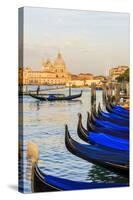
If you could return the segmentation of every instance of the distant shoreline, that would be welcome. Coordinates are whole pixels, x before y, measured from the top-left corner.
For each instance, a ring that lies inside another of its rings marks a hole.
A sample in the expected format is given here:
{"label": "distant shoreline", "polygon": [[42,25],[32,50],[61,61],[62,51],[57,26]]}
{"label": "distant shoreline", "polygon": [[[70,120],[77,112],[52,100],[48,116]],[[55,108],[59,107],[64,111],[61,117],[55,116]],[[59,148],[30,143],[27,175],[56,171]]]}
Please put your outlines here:
{"label": "distant shoreline", "polygon": [[[56,87],[57,86],[57,89],[65,88],[69,88],[69,86],[63,85],[49,85],[37,84],[26,84],[28,85],[24,85],[21,87],[32,86],[38,86],[39,85],[40,87],[43,86],[49,86],[50,87],[55,86]],[[92,87],[87,85],[84,85],[80,86],[71,86],[71,88],[90,88]],[[100,87],[96,86],[98,87],[96,88],[102,88]],[[60,87],[59,88],[59,86],[60,86]],[[61,86],[62,86],[62,87],[61,88]],[[51,87],[51,89],[52,89],[52,88]]]}

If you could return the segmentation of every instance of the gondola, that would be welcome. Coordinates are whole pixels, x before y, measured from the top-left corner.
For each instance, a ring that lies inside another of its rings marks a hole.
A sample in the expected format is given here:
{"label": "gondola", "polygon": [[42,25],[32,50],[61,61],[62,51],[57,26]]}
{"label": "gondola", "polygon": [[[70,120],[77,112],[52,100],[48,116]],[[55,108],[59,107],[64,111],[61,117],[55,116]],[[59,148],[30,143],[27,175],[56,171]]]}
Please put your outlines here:
{"label": "gondola", "polygon": [[112,129],[124,132],[129,132],[129,124],[119,124],[114,122],[108,121],[104,119],[99,119],[101,118],[96,119],[93,114],[93,110],[91,114],[91,119],[92,123],[96,125],[96,126],[108,128],[112,128]]}
{"label": "gondola", "polygon": [[[89,131],[84,128],[82,122],[82,117],[81,113],[78,113],[78,122],[77,129],[77,133],[79,137],[79,138],[88,143],[88,139],[87,136]],[[91,131],[94,130],[96,129],[94,128],[93,130],[93,126],[91,130]],[[89,116],[89,113],[88,114]]]}
{"label": "gondola", "polygon": [[92,123],[97,126],[100,127],[104,127],[110,129],[116,130],[117,132],[117,130],[125,133],[129,133],[129,127],[128,126],[124,126],[113,123],[109,121],[105,121],[100,119],[95,119],[97,120],[92,120]]}
{"label": "gondola", "polygon": [[111,99],[110,101],[106,100],[106,101],[112,109],[118,109],[123,111],[127,113],[129,113],[129,109],[126,108],[121,105],[117,104],[116,105],[116,101],[115,104]]}
{"label": "gondola", "polygon": [[102,148],[105,148],[109,150],[110,149],[115,151],[119,151],[125,153],[125,154],[129,153],[129,143],[128,139],[124,139],[117,137],[117,134],[116,136],[112,136],[105,133],[100,132],[98,133],[99,132],[89,131],[85,130],[85,129],[82,124],[82,116],[83,115],[79,114],[79,118],[77,132],[79,137],[86,142],[87,142],[91,144],[93,144]]}
{"label": "gondola", "polygon": [[114,136],[115,136],[125,139],[129,139],[129,133],[127,133],[117,130],[116,132],[116,130],[105,127],[99,127],[93,124],[91,121],[89,116],[90,116],[89,112],[88,111],[87,124],[87,131],[92,131],[96,132],[101,133],[101,132],[107,134]]}
{"label": "gondola", "polygon": [[40,95],[40,96],[35,94],[31,94],[29,93],[30,96],[41,101],[58,101],[71,100],[76,99],[82,96],[82,89],[80,93],[81,94],[73,95],[66,96],[60,97],[58,97],[54,95],[49,95],[48,97],[44,97]]}
{"label": "gondola", "polygon": [[98,127],[96,127],[92,124],[91,123],[88,118],[87,121],[87,125],[88,129],[87,130],[83,127],[82,120],[82,115],[80,113],[78,114],[79,118],[78,121],[77,132],[80,138],[86,142],[88,142],[88,138],[87,136],[89,132],[102,133],[107,134],[105,135],[109,135],[119,138],[129,140],[129,135],[124,133],[120,132],[117,131],[117,132],[110,129]]}
{"label": "gondola", "polygon": [[126,118],[129,118],[129,113],[125,113],[120,110],[114,109],[112,109],[110,105],[107,103],[106,104],[106,109],[108,112],[116,114]]}
{"label": "gondola", "polygon": [[65,144],[67,149],[73,154],[94,164],[96,164],[108,169],[115,172],[127,177],[129,176],[129,157],[127,156],[123,156],[123,154],[119,153],[117,153],[100,148],[93,145],[83,144],[79,143],[72,139],[72,138],[69,133],[67,125],[65,127]]}
{"label": "gondola", "polygon": [[105,103],[110,107],[110,109],[122,112],[125,114],[129,114],[129,110],[128,110],[123,107],[119,105],[113,105],[109,102]]}
{"label": "gondola", "polygon": [[37,164],[37,162],[32,168],[32,183],[31,181],[32,187],[32,192],[45,192],[60,191],[60,189],[55,187],[48,183],[47,183],[46,179],[46,175],[40,170]]}
{"label": "gondola", "polygon": [[129,110],[125,108],[120,105],[114,105],[110,102],[108,102],[110,107],[113,109],[119,110],[125,113],[129,113]]}
{"label": "gondola", "polygon": [[123,121],[129,122],[129,117],[124,117],[117,114],[108,112],[105,112],[101,109],[100,102],[98,106],[98,111],[97,112],[98,116],[101,116],[110,117],[114,119],[125,120]]}
{"label": "gondola", "polygon": [[32,172],[32,191],[35,192],[47,192],[62,191],[73,190],[88,189],[103,188],[114,187],[118,187],[127,186],[130,184],[126,183],[105,183],[89,182],[75,181],[62,178],[60,178],[53,176],[45,174],[41,171],[36,163],[33,167]]}
{"label": "gondola", "polygon": [[105,116],[99,115],[98,117],[98,115],[95,108],[94,107],[91,111],[91,117],[90,118],[92,119],[90,120],[94,122],[98,119],[108,121],[112,123],[114,123],[118,125],[127,126],[129,126],[129,121],[120,119],[119,118],[115,118],[111,117],[108,115],[109,116]]}
{"label": "gondola", "polygon": [[94,112],[93,113],[96,118],[101,117],[99,116],[109,117],[113,119],[113,120],[117,119],[115,120],[121,120],[126,122],[129,121],[129,116],[127,117],[128,116],[124,117],[126,116],[121,116],[118,112],[118,114],[106,111],[103,111],[101,107],[100,103],[99,101],[97,112],[96,110],[96,106],[93,106],[92,109]]}

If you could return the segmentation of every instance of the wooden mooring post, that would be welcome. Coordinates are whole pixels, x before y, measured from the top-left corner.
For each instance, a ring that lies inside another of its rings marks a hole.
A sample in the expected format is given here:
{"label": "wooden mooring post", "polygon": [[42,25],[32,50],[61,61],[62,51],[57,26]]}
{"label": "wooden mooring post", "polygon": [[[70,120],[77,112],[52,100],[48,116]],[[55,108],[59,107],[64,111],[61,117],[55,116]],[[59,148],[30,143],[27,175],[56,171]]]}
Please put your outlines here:
{"label": "wooden mooring post", "polygon": [[126,82],[126,94],[127,98],[129,98],[130,92],[129,84],[130,83]]}
{"label": "wooden mooring post", "polygon": [[112,83],[108,83],[107,88],[107,97],[108,101],[111,101],[112,99],[113,90],[111,89],[113,89],[112,84]]}
{"label": "wooden mooring post", "polygon": [[118,104],[120,100],[120,84],[118,83],[116,83],[115,88],[115,98],[116,104]]}
{"label": "wooden mooring post", "polygon": [[71,96],[71,84],[69,82],[69,96]]}
{"label": "wooden mooring post", "polygon": [[115,95],[115,83],[112,83],[112,95],[111,99],[112,103],[114,103],[115,105],[116,101],[115,98],[116,100]]}
{"label": "wooden mooring post", "polygon": [[23,86],[24,85],[20,84],[18,89],[19,91],[19,93],[23,93]]}
{"label": "wooden mooring post", "polygon": [[96,83],[92,83],[91,86],[91,110],[95,105],[96,107]]}
{"label": "wooden mooring post", "polygon": [[105,106],[106,100],[106,83],[103,83],[102,86],[102,97],[103,103]]}
{"label": "wooden mooring post", "polygon": [[28,93],[28,85],[26,85],[26,93]]}

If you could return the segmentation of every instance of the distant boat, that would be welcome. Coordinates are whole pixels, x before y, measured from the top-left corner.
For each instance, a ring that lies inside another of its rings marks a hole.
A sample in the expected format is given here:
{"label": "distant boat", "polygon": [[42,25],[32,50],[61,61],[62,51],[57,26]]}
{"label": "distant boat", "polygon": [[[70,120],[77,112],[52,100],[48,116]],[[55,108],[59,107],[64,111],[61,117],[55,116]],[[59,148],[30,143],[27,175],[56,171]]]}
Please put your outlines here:
{"label": "distant boat", "polygon": [[60,101],[64,100],[62,101],[67,100],[71,100],[76,99],[82,96],[82,89],[80,93],[81,94],[73,95],[64,96],[60,97],[61,96],[51,94],[47,97],[41,96],[42,95],[31,94],[29,93],[30,96],[41,101]]}

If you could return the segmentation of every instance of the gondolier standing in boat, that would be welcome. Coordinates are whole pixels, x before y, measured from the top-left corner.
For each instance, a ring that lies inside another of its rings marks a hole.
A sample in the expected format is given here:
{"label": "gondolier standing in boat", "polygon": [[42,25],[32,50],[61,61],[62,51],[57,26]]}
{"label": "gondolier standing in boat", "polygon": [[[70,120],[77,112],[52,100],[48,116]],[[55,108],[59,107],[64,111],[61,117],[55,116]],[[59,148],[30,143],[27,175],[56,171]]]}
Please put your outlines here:
{"label": "gondolier standing in boat", "polygon": [[40,90],[40,86],[38,84],[37,91],[37,95],[38,95]]}

